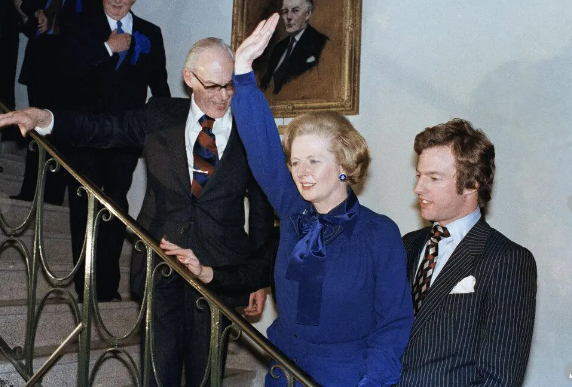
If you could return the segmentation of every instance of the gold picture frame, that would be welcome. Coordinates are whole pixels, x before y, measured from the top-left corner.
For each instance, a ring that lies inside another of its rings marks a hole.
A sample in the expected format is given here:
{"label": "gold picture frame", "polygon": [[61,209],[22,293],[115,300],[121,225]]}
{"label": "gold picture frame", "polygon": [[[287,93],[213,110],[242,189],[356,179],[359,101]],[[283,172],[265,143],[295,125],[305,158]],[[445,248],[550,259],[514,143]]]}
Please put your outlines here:
{"label": "gold picture frame", "polygon": [[[280,20],[276,31],[264,53],[253,65],[257,79],[267,98],[275,118],[294,117],[307,112],[325,110],[334,110],[346,115],[354,115],[359,113],[359,86],[362,0],[314,0],[314,8],[308,26],[301,36],[307,35],[309,40],[311,31],[324,41],[318,51],[314,51],[319,44],[304,44],[300,35],[293,49],[288,54],[286,46],[290,38],[286,32],[284,20]],[[273,13],[281,10],[283,0],[234,0],[231,47],[236,50],[240,44],[254,29],[260,20],[267,18]],[[277,70],[302,67],[302,73],[282,77]],[[299,64],[284,65],[285,57],[296,58]],[[274,66],[274,72],[268,68]],[[283,59],[277,60],[280,55]]]}

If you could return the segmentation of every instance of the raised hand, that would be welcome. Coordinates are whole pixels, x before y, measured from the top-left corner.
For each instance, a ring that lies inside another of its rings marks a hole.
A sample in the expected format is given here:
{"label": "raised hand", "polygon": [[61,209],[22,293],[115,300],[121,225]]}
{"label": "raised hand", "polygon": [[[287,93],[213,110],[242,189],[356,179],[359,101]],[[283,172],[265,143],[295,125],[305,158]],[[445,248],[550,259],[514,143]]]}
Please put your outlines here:
{"label": "raised hand", "polygon": [[250,36],[246,38],[237,50],[235,56],[235,74],[243,74],[252,71],[252,62],[263,53],[269,42],[271,37],[275,30],[280,16],[276,13],[269,18],[260,22]]}
{"label": "raised hand", "polygon": [[52,114],[46,110],[35,108],[27,108],[20,110],[11,112],[4,114],[0,114],[0,127],[14,125],[18,126],[23,136],[26,136],[27,133],[37,127],[46,128],[50,126],[52,119]]}

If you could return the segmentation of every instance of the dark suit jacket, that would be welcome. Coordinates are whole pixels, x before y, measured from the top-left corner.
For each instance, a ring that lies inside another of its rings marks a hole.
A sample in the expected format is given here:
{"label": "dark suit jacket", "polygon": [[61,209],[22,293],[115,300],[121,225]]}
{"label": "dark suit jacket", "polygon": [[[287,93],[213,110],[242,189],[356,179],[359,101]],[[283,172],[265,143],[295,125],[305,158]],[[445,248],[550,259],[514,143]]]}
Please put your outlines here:
{"label": "dark suit jacket", "polygon": [[170,92],[167,80],[166,59],[163,38],[159,27],[133,14],[133,35],[137,33],[146,37],[150,43],[150,49],[148,53],[141,52],[135,63],[131,63],[135,53],[136,39],[134,38],[126,56],[120,67],[116,70],[119,54],[110,55],[104,45],[112,32],[100,1],[95,5],[87,6],[80,16],[61,27],[63,41],[61,69],[66,78],[66,109],[95,113],[108,112],[120,114],[127,110],[144,105],[147,99],[147,86],[151,89],[152,95],[156,97],[170,97]]}
{"label": "dark suit jacket", "polygon": [[[522,385],[530,350],[535,314],[536,280],[536,265],[533,255],[525,248],[511,241],[481,219],[462,240],[434,282],[414,322],[408,346],[404,354],[400,387],[458,387],[462,386],[515,387]],[[408,277],[413,281],[421,251],[425,246],[430,227],[406,234],[403,238],[408,257]],[[464,278],[471,275],[476,279],[474,293],[450,294],[455,285]]]}
{"label": "dark suit jacket", "polygon": [[0,0],[0,51],[1,55],[0,62],[0,102],[4,104],[11,109],[15,109],[15,81],[18,55],[19,35],[19,30],[22,23],[22,19],[16,10],[13,0]]}
{"label": "dark suit jacket", "polygon": [[271,54],[268,65],[267,70],[260,83],[261,90],[265,90],[268,86],[274,77],[274,86],[273,93],[278,94],[284,84],[291,81],[305,72],[311,69],[318,64],[323,49],[328,39],[326,35],[322,34],[312,27],[309,24],[299,40],[296,44],[289,57],[284,60],[280,67],[276,71],[276,68],[290,41],[290,36],[275,45]]}
{"label": "dark suit jacket", "polygon": [[[183,247],[191,248],[203,263],[214,268],[214,279],[209,285],[214,291],[231,296],[226,300],[234,306],[247,304],[249,292],[270,285],[271,256],[265,253],[264,246],[272,227],[272,210],[262,191],[254,179],[248,166],[245,151],[235,128],[232,131],[222,157],[214,173],[197,199],[190,194],[190,180],[186,155],[184,131],[190,105],[190,99],[153,98],[142,108],[129,111],[120,119],[109,114],[97,116],[55,112],[55,124],[52,137],[76,146],[87,146],[103,148],[116,147],[144,147],[147,171],[147,187],[142,208],[137,220],[156,240],[165,235],[171,241]],[[141,295],[145,272],[145,264],[143,257],[135,258],[132,264],[132,290]],[[245,233],[244,197],[247,192],[250,201],[249,236]]]}
{"label": "dark suit jacket", "polygon": [[[37,28],[38,24],[35,12],[39,10],[44,10],[47,4],[48,0],[23,0],[21,7],[22,11],[28,16],[28,22],[23,26],[23,31],[29,39],[26,47],[23,61],[18,81],[22,84],[27,85],[39,83],[48,83],[57,78],[58,81],[60,77],[61,40],[59,35],[38,34]],[[75,16],[74,10],[72,6],[73,1],[66,1],[60,12],[60,21],[64,20],[69,23]],[[47,93],[55,94],[57,90],[47,90]],[[52,88],[51,84],[47,87]]]}

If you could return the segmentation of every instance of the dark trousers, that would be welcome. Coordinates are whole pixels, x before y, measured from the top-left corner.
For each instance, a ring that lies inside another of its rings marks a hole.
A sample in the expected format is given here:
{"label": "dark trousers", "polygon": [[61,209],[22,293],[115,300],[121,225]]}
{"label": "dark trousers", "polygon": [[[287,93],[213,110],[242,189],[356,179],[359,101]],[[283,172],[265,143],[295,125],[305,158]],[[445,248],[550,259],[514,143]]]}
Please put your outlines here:
{"label": "dark trousers", "polygon": [[[117,149],[103,150],[86,148],[80,149],[75,148],[68,151],[66,156],[70,161],[71,166],[97,186],[124,212],[128,211],[127,193],[131,185],[133,172],[137,164],[139,152],[131,149]],[[98,301],[108,301],[114,298],[118,293],[120,274],[119,260],[126,233],[126,226],[116,218],[109,221],[99,221],[96,249],[96,271],[95,276]],[[85,192],[81,192],[81,196],[76,195],[80,185],[75,179],[70,177],[69,189],[70,224],[71,230],[73,259],[74,265],[78,261],[84,244],[87,216],[87,196]],[[84,279],[83,264],[74,277],[76,291],[80,297],[83,293]]]}
{"label": "dark trousers", "polygon": [[[162,277],[156,285],[154,294],[153,331],[154,344],[153,351],[154,358],[159,377],[163,386],[181,386],[181,379],[183,367],[185,372],[186,387],[199,387],[203,379],[208,360],[210,341],[210,310],[206,302],[201,302],[202,309],[197,307],[197,299],[201,295],[178,274],[174,273],[169,277]],[[229,325],[229,320],[224,317],[220,329],[222,330]],[[152,377],[150,387],[158,386]],[[227,341],[225,341],[223,351],[225,355]]]}

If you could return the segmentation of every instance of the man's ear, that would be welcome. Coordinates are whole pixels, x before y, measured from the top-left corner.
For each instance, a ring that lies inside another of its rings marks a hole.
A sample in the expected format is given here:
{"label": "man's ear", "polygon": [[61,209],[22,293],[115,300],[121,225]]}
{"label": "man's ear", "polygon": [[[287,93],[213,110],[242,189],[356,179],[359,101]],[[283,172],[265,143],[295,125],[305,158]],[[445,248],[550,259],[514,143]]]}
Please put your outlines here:
{"label": "man's ear", "polygon": [[192,74],[190,70],[185,68],[184,70],[183,68],[183,78],[185,83],[188,87],[192,89],[191,83],[193,75]]}
{"label": "man's ear", "polygon": [[475,182],[473,188],[464,188],[463,193],[464,195],[468,195],[477,194],[478,196],[478,190],[480,186],[478,182]]}

